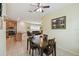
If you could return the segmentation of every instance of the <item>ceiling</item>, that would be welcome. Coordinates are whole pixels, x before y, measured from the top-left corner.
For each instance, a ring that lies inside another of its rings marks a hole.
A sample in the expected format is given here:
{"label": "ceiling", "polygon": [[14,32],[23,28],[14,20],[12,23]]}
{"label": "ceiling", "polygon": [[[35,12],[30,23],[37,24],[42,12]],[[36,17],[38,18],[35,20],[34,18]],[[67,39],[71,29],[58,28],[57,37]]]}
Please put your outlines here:
{"label": "ceiling", "polygon": [[7,3],[6,6],[7,4],[6,8],[7,6],[7,16],[12,19],[14,20],[21,21],[25,21],[29,22],[36,23],[40,24],[41,20],[42,17],[50,12],[61,8],[70,4],[67,3],[42,3],[43,7],[45,5],[49,5],[50,7],[51,8],[44,9],[44,13],[38,12],[28,12],[29,10],[33,10],[37,7],[36,6],[32,6],[32,5],[36,5],[36,3]]}

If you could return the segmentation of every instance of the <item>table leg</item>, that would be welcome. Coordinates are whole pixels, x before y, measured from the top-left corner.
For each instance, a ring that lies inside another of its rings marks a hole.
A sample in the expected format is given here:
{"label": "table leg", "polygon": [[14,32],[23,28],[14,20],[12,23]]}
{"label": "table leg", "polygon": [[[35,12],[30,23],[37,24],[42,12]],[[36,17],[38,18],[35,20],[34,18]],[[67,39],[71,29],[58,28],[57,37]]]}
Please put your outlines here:
{"label": "table leg", "polygon": [[43,56],[43,49],[41,47],[41,56]]}

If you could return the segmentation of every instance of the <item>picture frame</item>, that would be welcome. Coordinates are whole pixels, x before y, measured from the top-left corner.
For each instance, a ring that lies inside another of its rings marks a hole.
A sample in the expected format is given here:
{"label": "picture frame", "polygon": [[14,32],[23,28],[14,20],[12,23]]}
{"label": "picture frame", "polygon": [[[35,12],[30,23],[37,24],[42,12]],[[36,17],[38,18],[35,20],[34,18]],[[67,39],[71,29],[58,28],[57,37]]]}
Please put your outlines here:
{"label": "picture frame", "polygon": [[52,29],[66,29],[66,16],[61,16],[63,17],[59,17],[51,20]]}

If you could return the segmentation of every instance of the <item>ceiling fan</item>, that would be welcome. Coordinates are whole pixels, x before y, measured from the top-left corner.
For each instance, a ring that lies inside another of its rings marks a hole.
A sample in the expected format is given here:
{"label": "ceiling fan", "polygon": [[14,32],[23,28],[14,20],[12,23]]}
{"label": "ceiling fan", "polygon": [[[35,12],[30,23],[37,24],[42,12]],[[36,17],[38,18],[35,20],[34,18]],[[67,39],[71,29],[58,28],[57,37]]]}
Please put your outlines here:
{"label": "ceiling fan", "polygon": [[50,6],[49,5],[45,6],[42,6],[41,3],[37,3],[37,5],[32,5],[38,7],[32,11],[28,11],[31,12],[44,12],[44,10],[42,9],[46,8],[50,8]]}

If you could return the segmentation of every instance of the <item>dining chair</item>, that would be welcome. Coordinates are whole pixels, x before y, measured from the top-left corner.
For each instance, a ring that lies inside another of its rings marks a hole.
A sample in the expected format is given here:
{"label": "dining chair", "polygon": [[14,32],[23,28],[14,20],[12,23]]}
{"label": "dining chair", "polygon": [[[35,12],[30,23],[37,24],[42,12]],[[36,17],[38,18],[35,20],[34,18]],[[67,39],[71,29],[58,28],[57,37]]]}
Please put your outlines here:
{"label": "dining chair", "polygon": [[55,38],[53,39],[48,40],[48,45],[44,48],[42,53],[45,53],[46,56],[50,56],[48,55],[52,54],[52,56],[56,56],[56,45]]}
{"label": "dining chair", "polygon": [[27,51],[28,49],[28,45],[30,41],[32,34],[30,31],[27,31]]}
{"label": "dining chair", "polygon": [[38,50],[38,56],[39,54],[39,46],[36,44],[31,41],[33,40],[30,40],[30,49],[29,54],[33,54],[31,55],[34,56],[34,50],[36,54],[36,50]]}

